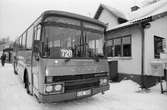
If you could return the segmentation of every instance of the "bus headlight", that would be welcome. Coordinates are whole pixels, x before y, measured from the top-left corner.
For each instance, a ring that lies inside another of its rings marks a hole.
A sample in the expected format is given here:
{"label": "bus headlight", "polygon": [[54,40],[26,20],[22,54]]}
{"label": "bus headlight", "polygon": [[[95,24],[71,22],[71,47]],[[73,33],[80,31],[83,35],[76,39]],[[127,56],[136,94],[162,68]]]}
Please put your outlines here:
{"label": "bus headlight", "polygon": [[53,90],[53,86],[49,85],[47,86],[46,86],[45,90],[46,88],[46,92],[52,92]]}
{"label": "bus headlight", "polygon": [[100,79],[100,85],[107,85],[108,83],[108,82],[107,78],[102,78],[104,79]]}
{"label": "bus headlight", "polygon": [[62,85],[55,85],[54,87],[55,91],[61,91],[62,87]]}
{"label": "bus headlight", "polygon": [[64,84],[62,83],[63,84],[58,84],[54,85],[54,88],[55,92],[64,92]]}

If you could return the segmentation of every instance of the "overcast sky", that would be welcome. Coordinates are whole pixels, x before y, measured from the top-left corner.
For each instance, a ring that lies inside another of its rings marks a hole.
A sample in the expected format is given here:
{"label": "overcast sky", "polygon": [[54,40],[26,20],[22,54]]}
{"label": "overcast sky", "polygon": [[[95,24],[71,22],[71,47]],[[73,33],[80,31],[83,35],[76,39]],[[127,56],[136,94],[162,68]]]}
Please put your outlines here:
{"label": "overcast sky", "polygon": [[127,12],[131,9],[129,8],[134,5],[139,3],[139,1],[144,1],[142,0],[0,0],[0,38],[9,37],[10,37],[11,40],[13,40],[17,37],[34,21],[43,11],[48,10],[59,10],[71,12],[87,16],[92,17],[93,17],[100,3],[106,4],[119,9],[125,12]]}

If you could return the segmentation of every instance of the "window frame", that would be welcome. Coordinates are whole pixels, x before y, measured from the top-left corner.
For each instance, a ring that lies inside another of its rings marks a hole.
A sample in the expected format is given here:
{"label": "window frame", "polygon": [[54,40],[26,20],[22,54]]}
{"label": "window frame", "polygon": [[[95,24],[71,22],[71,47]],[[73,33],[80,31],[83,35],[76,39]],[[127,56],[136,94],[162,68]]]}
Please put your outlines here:
{"label": "window frame", "polygon": [[[106,48],[105,50],[107,54],[107,57],[132,57],[132,35],[128,34],[130,35],[119,36],[121,37],[115,37],[111,39],[108,39],[107,42],[111,42],[112,40],[112,45],[111,46],[107,46],[107,44],[105,48]],[[123,38],[127,38],[125,37],[130,37],[130,54],[131,52],[130,56],[124,56],[124,53],[123,44],[124,46],[123,42]],[[119,42],[121,42],[120,46],[121,44],[121,50],[120,48],[121,54],[120,56],[115,56],[115,47],[114,40],[116,39],[120,39],[121,41]],[[112,55],[108,56],[108,52],[107,47],[108,49],[110,47],[114,48],[110,51],[112,51]]]}
{"label": "window frame", "polygon": [[[163,48],[163,41],[165,38],[158,36],[154,35],[154,59],[160,59],[160,53],[163,52],[164,51]],[[161,52],[160,51],[158,55],[156,54],[156,50],[157,52],[156,47],[155,38],[160,39],[162,42],[162,47]]]}
{"label": "window frame", "polygon": [[[122,56],[125,57],[131,57],[132,55],[132,41],[131,36],[126,36],[122,37]],[[123,42],[123,38],[127,38],[125,37],[130,37],[130,56],[125,56],[124,53],[124,46],[125,44]]]}

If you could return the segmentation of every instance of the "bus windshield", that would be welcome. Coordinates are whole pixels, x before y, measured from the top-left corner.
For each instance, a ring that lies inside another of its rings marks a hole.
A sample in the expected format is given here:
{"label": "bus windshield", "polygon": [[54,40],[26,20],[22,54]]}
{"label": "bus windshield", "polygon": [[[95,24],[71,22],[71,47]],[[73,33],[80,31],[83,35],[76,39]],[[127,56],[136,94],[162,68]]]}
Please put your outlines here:
{"label": "bus windshield", "polygon": [[43,57],[52,58],[89,58],[97,56],[101,57],[105,56],[103,54],[103,43],[104,37],[103,33],[94,32],[85,30],[83,32],[79,29],[71,28],[67,27],[63,27],[52,25],[48,25],[50,26],[45,26],[44,29],[43,39],[44,43],[42,51],[43,51],[42,54]]}

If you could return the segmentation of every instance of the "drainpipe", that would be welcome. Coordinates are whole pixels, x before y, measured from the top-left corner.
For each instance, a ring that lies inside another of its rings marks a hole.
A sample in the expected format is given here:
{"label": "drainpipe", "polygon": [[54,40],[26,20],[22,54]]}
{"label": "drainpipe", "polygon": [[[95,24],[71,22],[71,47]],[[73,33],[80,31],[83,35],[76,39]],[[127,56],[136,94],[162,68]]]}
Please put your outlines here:
{"label": "drainpipe", "polygon": [[140,78],[141,82],[141,86],[140,84],[141,88],[142,89],[146,88],[144,82],[144,65],[145,55],[144,57],[145,53],[145,38],[144,27],[145,29],[144,23],[140,22],[142,23],[139,23],[139,25],[141,33],[141,38],[142,38],[141,42],[142,48],[141,46],[142,51],[141,49],[142,52],[141,57],[141,78],[140,76],[141,80]]}

